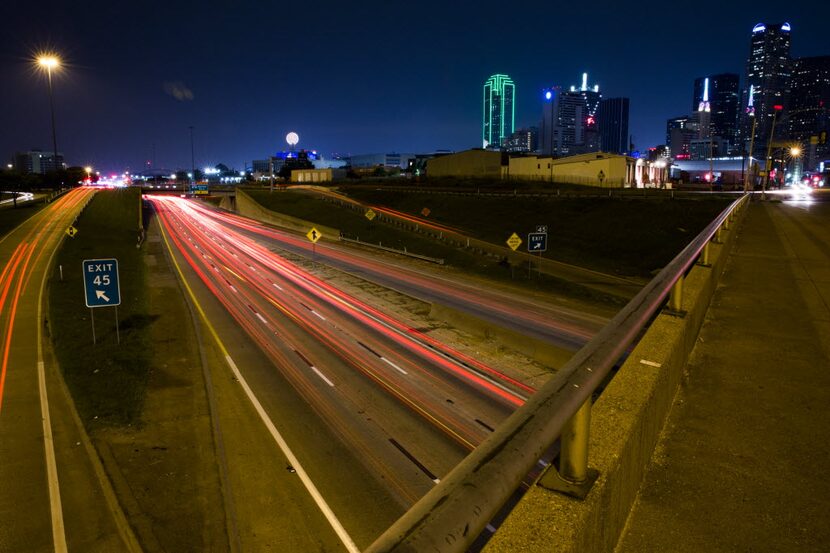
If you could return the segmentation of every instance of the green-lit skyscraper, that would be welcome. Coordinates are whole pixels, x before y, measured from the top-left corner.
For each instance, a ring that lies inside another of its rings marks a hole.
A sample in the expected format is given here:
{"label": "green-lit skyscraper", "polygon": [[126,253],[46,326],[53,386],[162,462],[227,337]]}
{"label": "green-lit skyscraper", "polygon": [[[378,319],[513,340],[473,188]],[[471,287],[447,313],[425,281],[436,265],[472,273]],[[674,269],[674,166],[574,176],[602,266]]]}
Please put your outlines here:
{"label": "green-lit skyscraper", "polygon": [[502,139],[509,136],[514,132],[515,108],[515,86],[512,80],[507,75],[494,74],[485,82],[483,90],[483,147],[500,147]]}

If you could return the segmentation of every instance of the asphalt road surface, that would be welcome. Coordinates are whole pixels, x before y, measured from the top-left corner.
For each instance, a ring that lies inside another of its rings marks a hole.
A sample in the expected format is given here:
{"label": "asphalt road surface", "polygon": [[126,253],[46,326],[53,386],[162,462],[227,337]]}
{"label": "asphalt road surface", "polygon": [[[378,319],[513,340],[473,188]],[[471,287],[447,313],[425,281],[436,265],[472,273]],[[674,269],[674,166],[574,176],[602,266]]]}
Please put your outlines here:
{"label": "asphalt road surface", "polygon": [[68,403],[68,396],[52,362],[45,319],[44,290],[53,253],[65,236],[65,231],[95,192],[80,187],[68,192],[19,226],[0,240],[0,384],[0,534],[0,551],[127,551],[118,529],[123,520],[113,508],[113,497],[98,477],[102,474],[90,455],[91,450]]}

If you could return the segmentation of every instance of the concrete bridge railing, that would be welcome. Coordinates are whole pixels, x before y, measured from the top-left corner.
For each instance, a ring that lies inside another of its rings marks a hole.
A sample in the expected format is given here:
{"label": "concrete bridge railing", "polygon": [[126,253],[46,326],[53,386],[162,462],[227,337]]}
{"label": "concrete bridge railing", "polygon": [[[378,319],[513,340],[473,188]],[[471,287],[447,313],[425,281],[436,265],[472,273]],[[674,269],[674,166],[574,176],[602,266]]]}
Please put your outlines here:
{"label": "concrete bridge railing", "polygon": [[[734,228],[750,198],[746,194],[732,203],[713,221],[548,382],[438,484],[373,543],[366,552],[464,552],[511,499],[517,488],[558,439],[561,447],[558,466],[551,465],[514,510],[487,546],[488,551],[611,551],[622,529],[668,411],[726,258],[726,250],[734,237]],[[625,357],[624,364],[609,383],[610,372]],[[595,391],[604,385],[604,392],[594,404]]]}

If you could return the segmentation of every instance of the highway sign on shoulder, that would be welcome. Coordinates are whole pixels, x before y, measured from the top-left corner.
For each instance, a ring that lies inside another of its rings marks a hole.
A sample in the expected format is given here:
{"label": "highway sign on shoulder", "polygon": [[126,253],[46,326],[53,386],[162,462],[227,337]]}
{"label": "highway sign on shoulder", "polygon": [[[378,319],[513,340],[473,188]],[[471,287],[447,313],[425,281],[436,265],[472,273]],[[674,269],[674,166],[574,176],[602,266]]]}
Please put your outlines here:
{"label": "highway sign on shoulder", "polygon": [[316,228],[312,228],[306,235],[307,237],[311,242],[316,244],[316,243],[322,236],[322,235]]}
{"label": "highway sign on shoulder", "polygon": [[365,213],[365,217],[370,221],[371,221],[376,217],[376,213],[370,208]]}
{"label": "highway sign on shoulder", "polygon": [[520,237],[514,232],[506,241],[507,245],[514,251],[521,245],[522,241]]}
{"label": "highway sign on shoulder", "polygon": [[101,259],[83,260],[82,265],[83,269],[86,306],[90,308],[120,305],[120,286],[118,274],[118,263],[115,258]]}
{"label": "highway sign on shoulder", "polygon": [[534,253],[545,252],[547,248],[547,233],[528,233],[528,251]]}
{"label": "highway sign on shoulder", "polygon": [[70,237],[74,237],[77,233],[77,228],[71,225],[65,230],[66,234]]}

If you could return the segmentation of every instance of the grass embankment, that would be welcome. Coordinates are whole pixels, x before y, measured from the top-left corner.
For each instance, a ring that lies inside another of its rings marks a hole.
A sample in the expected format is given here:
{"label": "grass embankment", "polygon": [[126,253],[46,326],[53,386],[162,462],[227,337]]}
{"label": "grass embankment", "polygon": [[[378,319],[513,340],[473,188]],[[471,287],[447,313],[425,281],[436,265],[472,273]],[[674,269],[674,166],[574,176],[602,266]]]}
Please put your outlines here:
{"label": "grass embankment", "polygon": [[546,257],[612,274],[646,277],[667,263],[732,200],[723,198],[672,199],[665,193],[664,199],[608,198],[545,198],[460,196],[399,192],[361,188],[344,190],[352,197],[367,204],[384,206],[418,216],[424,207],[430,210],[429,219],[459,229],[469,236],[502,245],[514,231],[526,242],[528,233],[534,231],[537,225],[547,225],[549,236]]}
{"label": "grass embankment", "polygon": [[46,205],[44,202],[28,202],[20,204],[16,207],[4,207],[0,208],[0,239],[13,230],[24,221],[35,214]]}
{"label": "grass embankment", "polygon": [[480,256],[442,244],[421,235],[376,221],[369,221],[362,212],[342,207],[305,192],[283,191],[271,193],[267,191],[246,191],[251,197],[265,208],[322,225],[329,226],[342,231],[346,237],[401,250],[405,249],[410,252],[445,259],[446,263],[453,266],[463,267],[482,265],[482,261]]}
{"label": "grass embankment", "polygon": [[[87,427],[99,425],[122,425],[134,422],[140,413],[149,371],[150,354],[148,326],[153,320],[148,312],[145,268],[140,251],[136,246],[140,189],[98,191],[77,222],[78,234],[73,238],[67,238],[58,253],[55,262],[63,267],[63,280],[53,279],[50,285],[50,325],[55,352],[79,412]],[[95,325],[97,344],[93,345],[90,309],[85,307],[82,267],[82,260],[94,258],[116,258],[119,264],[121,301],[118,311],[120,326],[120,344],[116,343],[115,309],[110,307],[95,309]]]}

